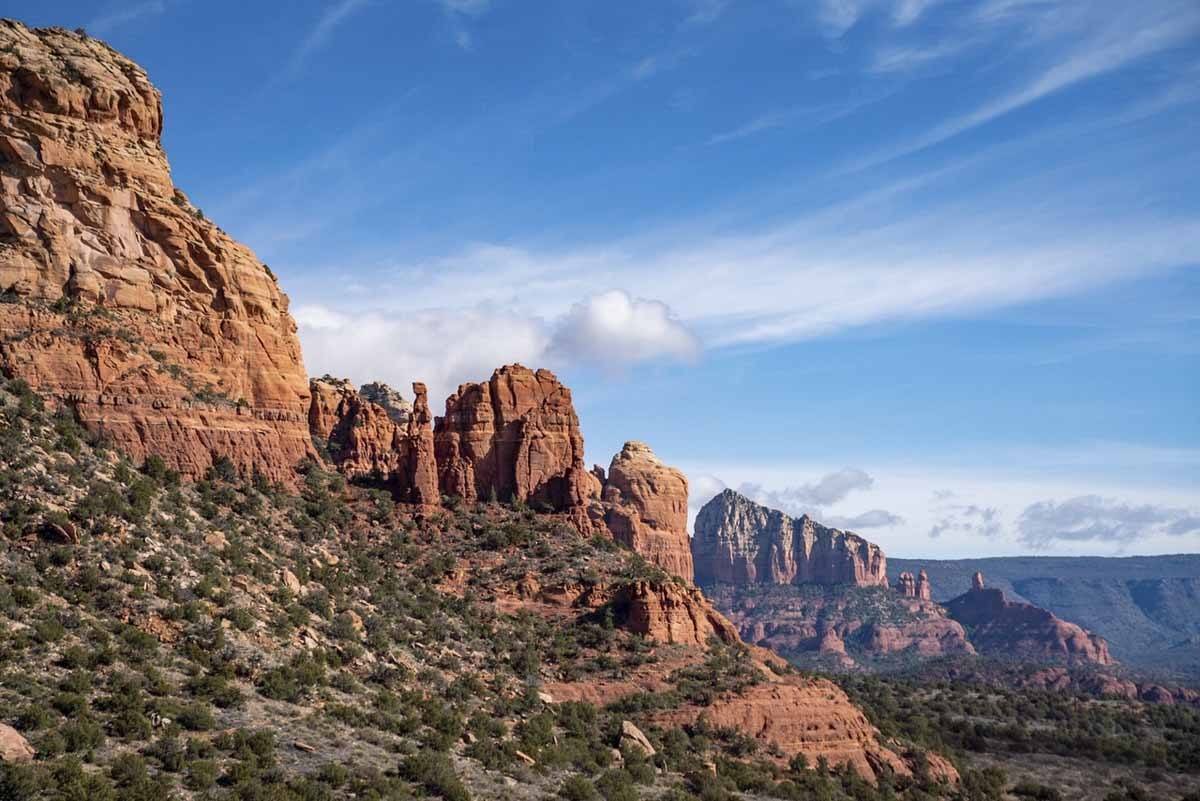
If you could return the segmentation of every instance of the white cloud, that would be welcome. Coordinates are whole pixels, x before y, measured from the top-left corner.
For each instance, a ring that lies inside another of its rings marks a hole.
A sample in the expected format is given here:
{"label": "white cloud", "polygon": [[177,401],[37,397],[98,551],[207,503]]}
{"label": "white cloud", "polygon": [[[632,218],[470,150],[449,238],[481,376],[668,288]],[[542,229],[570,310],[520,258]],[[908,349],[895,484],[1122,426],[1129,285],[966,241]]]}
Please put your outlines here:
{"label": "white cloud", "polygon": [[926,11],[941,0],[897,0],[894,5],[892,16],[896,25],[902,27],[910,25],[917,21]]}
{"label": "white cloud", "polygon": [[556,321],[482,305],[467,309],[426,309],[403,313],[380,311],[347,314],[320,304],[299,305],[294,311],[304,350],[307,371],[313,375],[328,373],[351,378],[356,384],[378,379],[403,389],[415,380],[428,383],[435,410],[440,410],[440,401],[461,382],[485,379],[498,366],[512,362],[551,367],[590,365],[613,370],[646,360],[694,359],[699,349],[696,341],[661,302],[634,299],[618,289],[584,299]]}
{"label": "white cloud", "polygon": [[989,537],[997,537],[1003,530],[999,509],[994,507],[971,504],[951,504],[939,506],[937,519],[929,531],[929,537],[935,539],[947,534]]}
{"label": "white cloud", "polygon": [[853,492],[868,490],[874,485],[874,479],[861,469],[847,467],[825,474],[815,482],[769,490],[757,482],[744,482],[736,488],[739,493],[762,505],[785,512],[793,516],[809,515],[820,520],[825,508],[840,502]]}
{"label": "white cloud", "polygon": [[356,385],[377,379],[390,384],[407,396],[413,380],[428,383],[431,407],[436,415],[442,411],[442,402],[461,382],[485,380],[498,365],[515,362],[536,365],[549,344],[544,327],[537,321],[515,315],[478,310],[430,310],[403,316],[374,312],[348,315],[319,306],[307,305],[295,309],[307,369],[310,375],[330,374],[351,379]]}
{"label": "white cloud", "polygon": [[704,25],[715,22],[726,10],[733,0],[688,0],[691,12],[685,21],[690,24]]}
{"label": "white cloud", "polygon": [[1147,503],[1138,504],[1095,495],[1083,495],[1062,501],[1046,500],[1031,504],[1023,512],[1017,522],[1020,540],[1033,548],[1046,548],[1062,542],[1110,542],[1125,545],[1156,536],[1186,537],[1200,535],[1200,513],[1183,508]]}
{"label": "white cloud", "polygon": [[556,325],[549,351],[550,355],[560,361],[590,363],[612,368],[661,358],[687,360],[695,359],[701,347],[693,334],[672,315],[669,308],[663,303],[632,298],[622,290],[611,290],[591,297],[575,305]]}
{"label": "white cloud", "polygon": [[[1119,523],[1152,519],[1133,540],[1093,538],[1058,538],[1035,547],[1066,555],[1162,554],[1200,551],[1200,511],[1194,509],[1194,486],[1142,476],[1158,469],[1159,462],[1134,449],[1114,447],[1104,450],[1105,461],[1088,463],[1103,472],[1062,472],[1061,467],[1098,453],[1090,448],[1077,455],[1068,449],[1058,454],[998,451],[988,453],[987,465],[931,463],[872,463],[870,473],[873,483],[822,509],[807,510],[820,522],[865,534],[890,556],[910,558],[971,558],[1028,554],[1032,544],[1019,529],[1023,513],[1048,497],[1073,499],[1094,493],[1103,499],[1122,498],[1098,505],[1057,503],[1047,511],[1030,513],[1039,520],[1038,532],[1086,531],[1088,514],[1099,517],[1110,531],[1124,532]],[[693,497],[693,511],[727,485],[758,484],[760,498],[786,491],[797,475],[829,473],[828,465],[800,462],[686,461],[678,465],[687,473],[695,491],[708,497]],[[1062,528],[1061,523],[1081,520],[1074,527]],[[868,527],[864,522],[888,524]],[[940,526],[937,537],[929,532]],[[1051,519],[1055,525],[1040,525]]]}

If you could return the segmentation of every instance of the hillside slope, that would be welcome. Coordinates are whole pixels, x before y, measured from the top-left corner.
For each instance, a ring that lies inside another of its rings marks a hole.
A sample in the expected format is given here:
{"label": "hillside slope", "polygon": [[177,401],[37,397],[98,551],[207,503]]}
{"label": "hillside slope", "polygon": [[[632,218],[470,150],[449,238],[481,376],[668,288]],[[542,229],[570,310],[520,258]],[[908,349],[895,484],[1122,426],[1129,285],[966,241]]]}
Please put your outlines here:
{"label": "hillside slope", "polygon": [[498,798],[566,798],[721,797],[739,789],[873,799],[886,788],[913,798],[951,794],[935,777],[957,775],[946,761],[883,739],[833,682],[797,674],[766,652],[748,648],[696,589],[606,538],[581,536],[565,517],[489,503],[414,510],[309,464],[298,495],[278,485],[239,479],[232,463],[219,461],[202,481],[187,484],[154,458],[141,469],[96,442],[68,415],[43,412],[40,399],[18,380],[0,389],[0,713],[0,799],[153,799]]}

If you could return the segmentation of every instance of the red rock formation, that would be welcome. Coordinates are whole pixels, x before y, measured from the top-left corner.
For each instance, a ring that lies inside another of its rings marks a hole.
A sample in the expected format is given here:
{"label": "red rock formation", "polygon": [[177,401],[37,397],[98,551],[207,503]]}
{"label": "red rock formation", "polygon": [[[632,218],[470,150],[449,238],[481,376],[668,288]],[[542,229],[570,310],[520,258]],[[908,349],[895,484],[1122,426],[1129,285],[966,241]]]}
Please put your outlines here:
{"label": "red rock formation", "polygon": [[[870,782],[875,782],[881,769],[886,767],[900,776],[912,776],[911,765],[879,743],[879,733],[838,686],[827,680],[790,677],[752,687],[740,695],[721,697],[706,707],[688,707],[654,716],[659,725],[678,726],[702,720],[714,728],[731,728],[747,733],[760,743],[773,745],[786,755],[804,754],[812,766],[822,757],[832,766],[849,765]],[[947,761],[939,759],[930,765],[933,775],[957,784],[958,774]]]}
{"label": "red rock formation", "polygon": [[462,385],[446,402],[446,415],[435,420],[434,445],[442,493],[472,500],[513,500],[541,503],[559,511],[585,507],[599,492],[596,480],[584,467],[583,440],[569,390],[548,370],[533,371],[518,364],[499,368],[487,383]]}
{"label": "red rock formation", "polygon": [[628,441],[612,461],[602,495],[605,507],[605,523],[615,539],[669,572],[691,581],[693,573],[690,538],[687,531],[688,515],[688,483],[683,473],[662,463],[647,444]]}
{"label": "red rock formation", "polygon": [[161,143],[162,113],[160,97],[143,70],[99,41],[59,29],[32,30],[14,21],[0,20],[0,293],[13,302],[0,304],[0,371],[26,380],[53,405],[71,408],[86,427],[105,436],[137,462],[154,453],[187,476],[200,477],[217,457],[228,457],[244,474],[256,470],[273,480],[293,481],[295,463],[314,453],[307,430],[308,386],[288,302],[268,268],[204,217],[173,185]]}
{"label": "red rock formation", "polygon": [[766,508],[731,490],[726,490],[704,506],[698,515],[692,544],[696,581],[703,585],[719,582],[737,584],[760,583],[794,583],[851,584],[859,586],[887,586],[886,558],[878,547],[855,534],[825,527],[805,516],[795,520],[778,511]]}
{"label": "red rock formation", "polygon": [[414,384],[415,403],[402,414],[398,411],[405,408],[394,400],[398,395],[384,385],[374,385],[375,396],[393,399],[391,409],[365,399],[348,381],[326,377],[311,382],[312,403],[309,412],[310,429],[313,437],[326,443],[329,455],[337,469],[350,479],[373,480],[390,488],[400,501],[429,505],[438,501],[430,417],[424,384]]}
{"label": "red rock formation", "polygon": [[656,642],[667,644],[679,644],[706,647],[712,638],[727,643],[741,643],[736,629],[727,619],[714,609],[696,588],[674,582],[654,583],[646,581],[637,581],[621,588],[612,600],[618,620],[622,627]]}
{"label": "red rock formation", "polygon": [[1015,659],[1108,665],[1115,664],[1104,640],[1076,625],[1060,619],[1047,610],[1028,604],[1009,601],[999,588],[984,588],[982,573],[975,573],[972,589],[945,605],[950,616],[967,628],[971,641],[980,653]]}
{"label": "red rock formation", "polygon": [[903,596],[909,598],[917,598],[916,581],[914,575],[910,572],[906,571],[899,574],[896,589]]}
{"label": "red rock formation", "polygon": [[915,595],[919,600],[932,601],[932,588],[927,572],[923,569],[919,571],[915,587]]}

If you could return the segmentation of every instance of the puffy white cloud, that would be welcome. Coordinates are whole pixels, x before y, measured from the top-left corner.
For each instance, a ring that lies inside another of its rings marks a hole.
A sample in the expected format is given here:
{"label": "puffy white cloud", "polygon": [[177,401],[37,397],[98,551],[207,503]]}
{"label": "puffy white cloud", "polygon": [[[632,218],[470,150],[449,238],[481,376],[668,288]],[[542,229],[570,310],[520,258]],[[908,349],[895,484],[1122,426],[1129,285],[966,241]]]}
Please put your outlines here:
{"label": "puffy white cloud", "polygon": [[379,313],[345,314],[320,306],[302,306],[295,309],[308,372],[313,376],[328,373],[360,383],[382,379],[409,397],[411,381],[424,381],[429,387],[431,406],[435,414],[441,412],[443,400],[462,382],[486,379],[498,365],[514,362],[536,365],[544,354],[549,340],[540,321],[514,315],[477,310],[429,311],[401,315]]}
{"label": "puffy white cloud", "polygon": [[1186,509],[1154,504],[1132,504],[1096,495],[1083,495],[1062,501],[1050,500],[1039,501],[1026,507],[1017,522],[1020,541],[1034,547],[1044,548],[1063,541],[1109,542],[1125,544],[1152,537],[1164,535],[1176,537],[1200,535],[1200,514]]}
{"label": "puffy white cloud", "polygon": [[612,367],[661,358],[688,360],[695,358],[701,350],[698,341],[684,325],[674,318],[666,305],[656,301],[634,299],[621,290],[612,290],[591,297],[576,305],[556,324],[549,354],[558,360],[589,363]]}
{"label": "puffy white cloud", "polygon": [[301,305],[294,310],[304,350],[307,371],[314,376],[326,373],[347,377],[357,383],[381,379],[407,395],[412,381],[428,383],[434,413],[441,411],[441,401],[462,382],[486,379],[497,366],[518,361],[532,367],[590,365],[610,369],[655,359],[691,359],[700,351],[695,339],[662,302],[635,300],[622,291],[609,291],[577,303],[557,322],[549,323],[539,317],[481,306],[466,308],[348,313],[318,304]]}

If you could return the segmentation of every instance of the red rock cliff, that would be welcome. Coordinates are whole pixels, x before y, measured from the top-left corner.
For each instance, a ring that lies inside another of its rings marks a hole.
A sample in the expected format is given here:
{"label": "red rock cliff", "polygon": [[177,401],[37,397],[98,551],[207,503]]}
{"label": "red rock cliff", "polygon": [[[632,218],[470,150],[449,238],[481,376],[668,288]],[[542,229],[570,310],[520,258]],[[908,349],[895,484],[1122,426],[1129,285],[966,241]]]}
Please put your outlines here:
{"label": "red rock cliff", "polygon": [[693,564],[688,530],[688,484],[683,472],[662,463],[647,444],[629,441],[612,461],[604,487],[605,524],[615,539],[669,572],[691,581],[693,577]]}
{"label": "red rock cliff", "polygon": [[794,519],[779,511],[766,508],[731,490],[726,490],[703,507],[697,517],[692,545],[696,581],[702,585],[720,582],[735,584],[768,583],[791,583],[852,584],[858,586],[887,586],[886,557],[877,546],[854,534],[823,526],[806,516]]}
{"label": "red rock cliff", "polygon": [[217,457],[229,457],[244,473],[256,469],[273,480],[291,481],[295,463],[313,453],[307,425],[308,383],[288,302],[268,268],[204,217],[174,186],[160,138],[163,121],[160,97],[141,68],[98,41],[59,29],[32,30],[12,21],[0,21],[0,292],[8,302],[0,305],[0,368],[6,376],[23,378],[54,405],[70,407],[87,427],[102,434],[137,461],[156,453],[187,476],[201,476]]}

